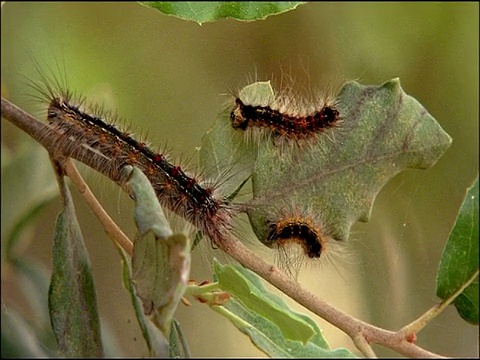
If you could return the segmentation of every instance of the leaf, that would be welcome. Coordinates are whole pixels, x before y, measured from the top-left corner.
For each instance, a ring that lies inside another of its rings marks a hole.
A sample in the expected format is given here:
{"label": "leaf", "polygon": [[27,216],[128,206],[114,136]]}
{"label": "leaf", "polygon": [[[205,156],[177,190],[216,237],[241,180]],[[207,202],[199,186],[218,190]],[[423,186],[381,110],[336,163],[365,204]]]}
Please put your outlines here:
{"label": "leaf", "polygon": [[136,291],[132,281],[131,282],[132,274],[131,267],[129,259],[126,253],[121,249],[119,249],[122,257],[123,273],[123,282],[125,287],[130,294],[136,317],[150,353],[150,356],[155,357],[166,357],[168,353],[168,344],[163,334],[151,321],[144,313],[141,301],[136,294]]}
{"label": "leaf", "polygon": [[154,321],[166,337],[168,335],[171,321],[174,313],[185,291],[189,276],[190,259],[188,238],[183,234],[175,234],[167,238],[157,238],[150,233],[135,240],[132,262],[132,280],[135,285],[138,296],[142,299],[145,313],[154,315]]}
{"label": "leaf", "polygon": [[121,340],[118,338],[116,328],[110,324],[102,319],[101,324],[101,332],[103,348],[104,348],[105,358],[122,358],[126,357],[125,353],[122,348]]}
{"label": "leaf", "polygon": [[128,183],[132,191],[135,201],[134,218],[141,235],[146,235],[149,231],[153,231],[156,236],[160,238],[169,237],[172,233],[168,222],[159,203],[154,190],[150,182],[143,172],[137,168],[136,168],[130,166],[125,168],[125,171],[131,171]]}
{"label": "leaf", "polygon": [[478,278],[479,264],[479,185],[478,176],[473,185],[468,189],[463,203],[459,211],[456,222],[450,234],[442,255],[437,276],[437,296],[442,299],[446,299],[459,289],[477,272],[476,278],[453,302],[461,317],[472,324],[479,324],[479,282]]}
{"label": "leaf", "polygon": [[213,178],[228,178],[230,181],[223,182],[220,189],[221,193],[230,195],[236,191],[241,184],[251,177],[253,171],[258,149],[252,142],[243,146],[238,145],[241,139],[238,133],[230,126],[229,113],[232,107],[227,107],[222,112],[221,118],[217,119],[212,127],[202,138],[201,145],[199,149],[199,162],[203,169],[208,169],[209,175]]}
{"label": "leaf", "polygon": [[266,291],[266,290],[258,279],[251,281],[251,276],[246,275],[249,271],[238,266],[222,265],[215,261],[214,268],[221,289],[229,293],[237,299],[241,301],[244,305],[262,317],[268,319],[277,325],[287,338],[305,343],[313,337],[315,332],[311,325],[295,313],[291,311],[285,303],[281,299]]}
{"label": "leaf", "polygon": [[280,14],[294,9],[305,2],[160,2],[146,1],[140,3],[156,9],[165,14],[175,16],[182,19],[194,21],[201,25],[206,22],[212,22],[220,19],[231,18],[238,20],[247,21],[262,20],[272,15]]}
{"label": "leaf", "polygon": [[211,307],[216,311],[226,317],[240,330],[248,336],[257,347],[271,357],[355,357],[346,349],[331,350],[322,335],[321,331],[313,320],[302,314],[296,313],[289,308],[282,299],[270,293],[265,289],[257,275],[241,266],[233,265],[221,265],[215,261],[215,272],[221,289],[229,292],[232,296],[225,305]]}
{"label": "leaf", "polygon": [[49,308],[52,326],[56,337],[59,349],[63,356],[72,357],[103,357],[103,352],[99,320],[96,305],[96,296],[90,263],[76,215],[69,190],[64,185],[64,197],[65,207],[56,220],[53,253],[53,269],[49,292]]}
{"label": "leaf", "polygon": [[13,309],[8,308],[2,305],[1,310],[1,358],[27,358],[40,357],[45,358],[49,355],[42,349],[42,345],[39,340],[38,340],[34,331],[21,315],[19,314]]}
{"label": "leaf", "polygon": [[[407,168],[425,169],[433,165],[450,146],[451,138],[418,101],[404,93],[397,78],[378,86],[365,86],[354,82],[346,83],[335,101],[342,121],[340,129],[332,129],[330,136],[318,135],[315,143],[308,146],[289,146],[288,151],[276,146],[274,141],[267,139],[259,144],[252,177],[253,199],[248,204],[248,215],[254,231],[260,240],[266,242],[269,221],[278,221],[280,209],[287,212],[310,211],[322,219],[321,228],[332,238],[343,241],[348,239],[351,226],[356,220],[369,221],[374,199],[383,186],[394,176]],[[257,83],[249,86],[248,92],[242,95],[256,99],[259,104],[266,95],[271,98],[275,94],[264,94],[266,83]],[[216,122],[230,123],[229,112],[222,112]],[[240,140],[237,146],[246,149],[250,146],[246,140]],[[221,149],[216,147],[216,156],[223,160]],[[235,107],[232,101],[230,111]],[[235,143],[235,138],[230,142]]]}
{"label": "leaf", "polygon": [[[291,358],[311,357],[312,358],[339,358],[354,357],[356,356],[346,349],[341,348],[333,350],[320,346],[311,340],[305,344],[300,341],[296,341],[286,338],[278,326],[267,319],[258,315],[258,314],[247,307],[241,302],[233,298],[229,300],[227,304],[222,307],[232,314],[227,316],[238,329],[250,337],[254,345],[270,357],[276,358],[280,357]],[[317,336],[321,337],[321,330],[317,328]]]}
{"label": "leaf", "polygon": [[185,291],[188,282],[190,269],[190,239],[183,234],[173,234],[166,219],[153,189],[147,177],[137,168],[133,168],[128,184],[132,190],[135,201],[134,217],[140,233],[134,243],[132,259],[132,280],[135,285],[136,293],[143,302],[144,312],[148,314],[153,314],[153,321],[160,329],[165,337],[169,336],[171,322],[175,311]]}
{"label": "leaf", "polygon": [[181,329],[179,322],[173,319],[170,333],[169,342],[170,345],[169,350],[169,357],[172,358],[190,358],[190,351],[185,337]]}

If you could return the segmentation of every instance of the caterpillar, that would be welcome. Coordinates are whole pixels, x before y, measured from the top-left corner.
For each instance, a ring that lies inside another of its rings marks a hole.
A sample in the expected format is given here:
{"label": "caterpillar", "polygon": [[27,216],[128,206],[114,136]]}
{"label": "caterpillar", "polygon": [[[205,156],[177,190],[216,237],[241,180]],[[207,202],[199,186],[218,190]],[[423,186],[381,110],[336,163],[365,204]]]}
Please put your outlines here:
{"label": "caterpillar", "polygon": [[267,89],[270,87],[271,95],[264,96],[267,91],[252,91],[254,84],[245,87],[235,98],[235,103],[230,113],[230,118],[232,129],[252,132],[259,131],[268,134],[277,139],[284,139],[289,142],[299,143],[304,140],[314,139],[327,130],[339,126],[341,118],[340,113],[333,99],[317,99],[316,104],[293,100],[288,95],[275,96],[269,82],[256,84]]}
{"label": "caterpillar", "polygon": [[290,242],[298,243],[303,248],[305,255],[311,258],[319,258],[324,250],[325,245],[325,241],[321,234],[320,228],[316,227],[311,219],[297,216],[287,217],[270,223],[265,242],[271,246],[281,247]]}
{"label": "caterpillar", "polygon": [[[66,152],[73,158],[85,147],[100,155],[101,161],[95,165],[95,170],[120,183],[127,180],[123,168],[127,165],[135,166],[145,173],[152,185],[161,204],[176,214],[182,217],[215,242],[220,241],[231,228],[232,218],[235,212],[234,205],[223,196],[214,182],[188,172],[180,165],[172,162],[166,153],[153,151],[146,142],[137,140],[128,132],[121,130],[114,125],[115,117],[96,106],[88,104],[85,99],[76,97],[62,85],[42,75],[43,85],[31,84],[41,95],[41,100],[47,102],[47,120],[49,125],[62,134],[56,141],[55,146],[59,153]],[[69,145],[73,138],[75,146]],[[66,150],[66,146],[72,147]]]}

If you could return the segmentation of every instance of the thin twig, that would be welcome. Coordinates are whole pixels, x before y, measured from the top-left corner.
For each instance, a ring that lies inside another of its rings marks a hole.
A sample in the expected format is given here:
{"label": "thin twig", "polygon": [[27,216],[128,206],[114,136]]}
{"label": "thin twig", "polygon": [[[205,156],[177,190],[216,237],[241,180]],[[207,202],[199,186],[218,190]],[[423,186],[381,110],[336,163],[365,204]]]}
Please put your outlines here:
{"label": "thin twig", "polygon": [[[328,304],[322,299],[303,288],[295,281],[286,275],[273,265],[266,262],[247,248],[236,238],[230,236],[217,244],[220,248],[234,259],[260,276],[299,303],[311,311],[340,329],[349,335],[362,353],[367,356],[375,356],[368,344],[375,343],[387,347],[407,356],[414,357],[441,357],[414,344],[407,339],[402,331],[394,332],[379,328],[359,320]],[[2,97],[1,104],[2,116],[26,132],[40,143],[51,153],[55,152],[55,139],[62,135],[40,122]],[[94,158],[96,154],[83,147],[82,150],[63,154],[67,156],[71,156],[98,171],[98,161]],[[105,174],[124,188],[121,178],[112,178],[112,174]],[[67,149],[72,147],[66,146]]]}
{"label": "thin twig", "polygon": [[94,213],[102,224],[107,234],[114,242],[116,244],[120,246],[132,257],[133,251],[133,244],[130,240],[117,225],[109,215],[103,208],[90,189],[76,168],[71,158],[67,158],[63,165],[66,173],[75,185],[80,194],[81,194]]}
{"label": "thin twig", "polygon": [[50,157],[50,161],[54,170],[54,171],[59,189],[60,193],[61,200],[63,205],[63,208],[66,209],[70,207],[71,203],[70,195],[67,192],[67,187],[65,181],[65,172],[59,161]]}
{"label": "thin twig", "polygon": [[458,289],[447,298],[440,303],[435,305],[416,320],[402,328],[399,332],[406,336],[410,336],[416,334],[420,331],[432,320],[437,316],[457,297],[475,280],[476,280],[479,274],[479,269]]}
{"label": "thin twig", "polygon": [[375,358],[377,357],[375,353],[364,335],[365,334],[359,333],[352,339],[357,348],[365,355],[369,358]]}

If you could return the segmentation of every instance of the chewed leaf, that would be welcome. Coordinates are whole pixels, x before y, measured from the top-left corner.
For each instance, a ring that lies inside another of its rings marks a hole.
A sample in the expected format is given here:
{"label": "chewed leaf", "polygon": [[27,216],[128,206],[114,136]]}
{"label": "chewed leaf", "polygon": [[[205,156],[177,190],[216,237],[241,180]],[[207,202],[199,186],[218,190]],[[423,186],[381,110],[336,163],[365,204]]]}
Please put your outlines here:
{"label": "chewed leaf", "polygon": [[145,313],[153,315],[154,321],[166,337],[168,336],[173,315],[185,291],[188,282],[190,266],[189,239],[183,234],[175,234],[167,238],[156,238],[151,232],[136,239],[132,261],[132,280],[135,284],[137,295],[142,299]]}
{"label": "chewed leaf", "polygon": [[455,224],[451,232],[443,252],[437,277],[437,296],[443,299],[446,299],[463,286],[471,278],[477,274],[475,279],[453,302],[459,313],[465,320],[473,324],[479,324],[479,282],[478,278],[479,264],[479,183],[477,177],[476,181],[468,190],[460,210]]}
{"label": "chewed leaf", "polygon": [[251,177],[253,170],[258,149],[253,143],[239,145],[239,137],[230,124],[230,117],[231,106],[229,105],[219,114],[212,128],[202,137],[201,146],[199,150],[199,159],[201,167],[207,170],[209,175],[213,178],[227,178],[230,180],[220,184],[221,192],[228,195],[232,194]]}
{"label": "chewed leaf", "polygon": [[336,99],[336,105],[342,121],[338,132],[329,138],[319,135],[317,143],[309,147],[294,147],[288,152],[280,151],[272,141],[266,141],[260,144],[252,179],[254,198],[250,204],[249,218],[256,234],[261,240],[266,238],[269,221],[275,220],[279,209],[287,209],[292,206],[313,211],[321,216],[324,227],[328,229],[328,235],[337,240],[347,240],[351,226],[356,220],[368,222],[375,197],[384,185],[394,176],[407,168],[425,169],[433,165],[451,145],[451,138],[419,102],[404,92],[397,78],[378,86],[366,86],[353,82],[346,84]]}
{"label": "chewed leaf", "polygon": [[266,106],[274,102],[275,98],[275,94],[270,81],[263,82],[259,82],[248,85],[243,88],[239,93],[239,98],[243,101],[250,104],[255,105]]}
{"label": "chewed leaf", "polygon": [[207,22],[212,22],[220,19],[231,18],[246,21],[262,20],[272,15],[280,14],[294,9],[303,2],[159,2],[147,1],[142,3],[156,9],[165,14],[175,16],[182,19],[194,21],[200,24]]}

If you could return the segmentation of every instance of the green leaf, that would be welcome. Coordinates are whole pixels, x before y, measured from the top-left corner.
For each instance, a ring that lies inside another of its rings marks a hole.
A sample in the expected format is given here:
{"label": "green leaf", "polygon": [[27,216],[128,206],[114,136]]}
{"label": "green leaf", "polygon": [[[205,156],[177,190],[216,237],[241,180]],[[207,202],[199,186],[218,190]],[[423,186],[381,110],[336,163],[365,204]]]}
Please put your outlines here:
{"label": "green leaf", "polygon": [[200,24],[207,22],[212,22],[220,19],[231,18],[246,21],[262,20],[272,15],[279,14],[295,9],[299,5],[305,2],[157,2],[147,1],[141,3],[156,9],[165,14],[175,16],[182,19],[194,21]]}
{"label": "green leaf", "polygon": [[[261,316],[233,297],[223,307],[226,311],[218,311],[231,320],[236,327],[245,334],[250,337],[255,346],[264,352],[270,357],[276,358],[280,357],[291,358],[301,358],[305,357],[316,358],[337,358],[356,357],[350,351],[342,348],[331,350],[328,347],[320,346],[314,340],[304,343],[286,338],[278,325]],[[312,322],[316,330],[315,339],[321,338],[323,343],[321,330]]]}
{"label": "green leaf", "polygon": [[137,296],[142,300],[145,314],[153,314],[153,321],[160,329],[166,338],[169,336],[171,322],[175,311],[184,293],[188,283],[190,268],[190,240],[185,234],[173,234],[164,215],[155,193],[147,177],[137,168],[133,168],[128,183],[132,191],[135,201],[134,217],[140,233],[134,243],[132,259],[132,280],[135,285]]}
{"label": "green leaf", "polygon": [[230,180],[221,184],[221,192],[225,194],[233,194],[245,181],[251,177],[253,171],[258,149],[253,142],[239,146],[241,139],[240,134],[234,130],[230,124],[229,116],[231,109],[231,105],[222,111],[212,127],[202,138],[201,145],[199,149],[199,161],[202,168],[208,169],[209,175],[213,178],[227,178]]}
{"label": "green leaf", "polygon": [[[322,223],[320,227],[329,232],[323,235],[344,241],[348,239],[351,226],[356,221],[369,221],[374,199],[383,186],[394,176],[407,168],[425,169],[433,165],[451,145],[451,138],[419,102],[404,92],[397,78],[378,86],[366,86],[353,82],[347,83],[336,99],[337,106],[342,122],[339,129],[333,129],[330,136],[318,135],[315,143],[310,146],[290,146],[287,152],[268,139],[259,143],[252,177],[253,199],[249,203],[248,215],[256,236],[268,246],[272,246],[267,240],[268,224],[279,219],[278,209],[295,212],[299,209],[311,212],[321,218]],[[265,83],[256,83],[248,87],[248,92],[240,95],[254,98],[259,104],[275,95],[265,93]],[[217,120],[230,124],[229,112],[223,112]],[[246,149],[250,146],[247,141],[242,140],[236,145]],[[217,152],[216,156],[223,160],[222,153]],[[232,102],[230,112],[236,105]],[[235,143],[235,138],[230,142]]]}
{"label": "green leaf", "polygon": [[34,331],[24,318],[13,309],[8,308],[2,305],[1,310],[1,358],[29,358],[40,357],[45,358],[49,356],[44,350]]}
{"label": "green leaf", "polygon": [[103,352],[99,320],[96,305],[96,296],[89,258],[83,240],[80,228],[77,221],[75,211],[69,190],[64,185],[64,197],[65,207],[56,220],[53,253],[53,270],[49,293],[49,308],[52,326],[56,337],[59,350],[63,356],[72,357],[103,357]]}
{"label": "green leaf", "polygon": [[479,324],[479,282],[478,278],[479,264],[479,183],[478,176],[473,185],[468,189],[463,203],[461,207],[455,224],[443,251],[437,276],[437,296],[443,299],[449,298],[452,294],[463,286],[477,272],[476,278],[453,302],[461,317],[473,324]]}
{"label": "green leaf", "polygon": [[166,337],[169,333],[172,317],[185,291],[188,282],[190,265],[189,240],[184,234],[175,234],[167,238],[157,238],[150,233],[135,240],[132,262],[132,280],[135,285],[137,294],[142,300],[145,314],[153,314],[155,323]]}
{"label": "green leaf", "polygon": [[224,305],[211,307],[216,311],[226,317],[240,330],[248,336],[257,347],[271,357],[355,357],[346,349],[331,350],[323,337],[322,333],[314,321],[307,316],[292,311],[281,298],[268,292],[256,274],[238,265],[221,265],[216,261],[214,265],[216,275],[221,289],[230,293],[231,297]]}
{"label": "green leaf", "polygon": [[128,183],[128,185],[131,189],[135,201],[134,218],[141,235],[146,235],[149,231],[153,231],[156,236],[160,238],[164,238],[169,237],[172,233],[168,222],[159,203],[154,190],[150,182],[143,172],[137,168],[129,166],[124,169],[125,172],[131,171]]}
{"label": "green leaf", "polygon": [[190,351],[185,337],[182,331],[179,322],[173,318],[170,334],[169,341],[170,348],[169,346],[169,358],[190,358]]}
{"label": "green leaf", "polygon": [[166,339],[162,333],[151,321],[144,313],[141,301],[137,295],[135,288],[131,279],[132,275],[131,267],[129,258],[123,249],[119,249],[122,257],[123,273],[123,282],[125,287],[130,294],[136,317],[150,353],[150,356],[155,357],[166,357],[168,354],[168,344]]}
{"label": "green leaf", "polygon": [[278,326],[286,338],[299,341],[305,343],[313,337],[315,332],[311,325],[300,316],[294,312],[278,297],[266,291],[262,283],[249,274],[249,271],[239,266],[229,265],[222,265],[215,261],[214,266],[215,275],[217,276],[219,285],[221,289],[229,293],[237,299],[241,301],[245,306],[254,311],[260,316],[269,320]]}

